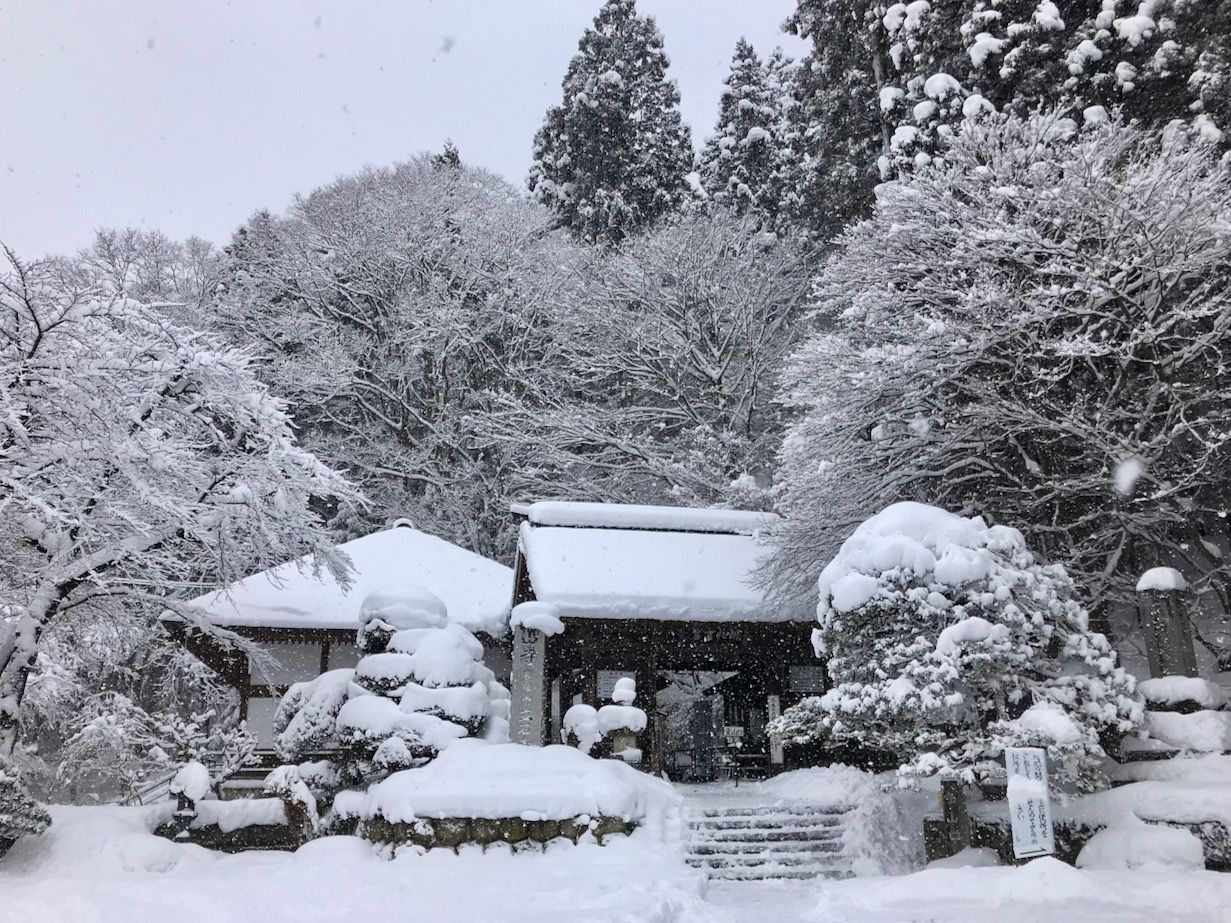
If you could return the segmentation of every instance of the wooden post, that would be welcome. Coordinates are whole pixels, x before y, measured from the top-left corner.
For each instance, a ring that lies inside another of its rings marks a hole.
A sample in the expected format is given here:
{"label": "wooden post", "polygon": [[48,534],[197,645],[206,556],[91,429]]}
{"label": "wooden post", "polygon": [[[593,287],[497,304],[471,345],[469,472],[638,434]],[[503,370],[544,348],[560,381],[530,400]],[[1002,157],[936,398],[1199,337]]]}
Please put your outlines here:
{"label": "wooden post", "polygon": [[964,789],[959,781],[952,779],[946,779],[941,782],[940,796],[942,811],[949,839],[950,855],[970,847],[972,839],[971,826]]}
{"label": "wooden post", "polygon": [[657,671],[652,658],[650,662],[637,669],[635,675],[637,695],[635,703],[644,710],[647,716],[647,726],[639,745],[643,752],[643,766],[653,775],[659,775],[663,771],[664,759],[663,747],[664,743],[663,729],[656,703]]}
{"label": "wooden post", "polygon": [[1139,596],[1139,613],[1144,631],[1150,672],[1153,677],[1177,675],[1197,676],[1197,666],[1185,596],[1187,585],[1182,575],[1173,568],[1154,568],[1144,573],[1136,586]]}
{"label": "wooden post", "polygon": [[514,642],[512,662],[510,735],[513,742],[538,746],[544,745],[546,729],[544,719],[548,701],[546,693],[546,639],[542,632],[518,626],[514,631]]}

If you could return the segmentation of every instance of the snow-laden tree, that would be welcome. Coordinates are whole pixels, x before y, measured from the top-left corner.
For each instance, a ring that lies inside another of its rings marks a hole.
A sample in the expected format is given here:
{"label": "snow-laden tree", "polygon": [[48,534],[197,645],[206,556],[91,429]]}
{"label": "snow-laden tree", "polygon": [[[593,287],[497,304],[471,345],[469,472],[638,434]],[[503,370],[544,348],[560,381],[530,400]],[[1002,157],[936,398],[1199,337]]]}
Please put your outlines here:
{"label": "snow-laden tree", "polygon": [[312,553],[343,577],[343,565],[327,542],[312,505],[352,501],[354,493],[340,476],[297,445],[285,408],[256,378],[250,354],[172,323],[153,310],[114,294],[64,261],[23,262],[9,252],[9,268],[0,278],[0,538],[4,550],[0,584],[6,616],[0,626],[0,761],[10,759],[19,741],[22,702],[44,645],[58,627],[84,617],[96,606],[120,606],[160,611],[202,591],[284,561]]}
{"label": "snow-laden tree", "polygon": [[509,475],[521,496],[551,495],[609,501],[762,506],[783,421],[775,400],[778,369],[793,340],[807,291],[808,269],[800,248],[759,229],[757,218],[739,219],[718,208],[711,213],[690,214],[629,243],[622,251],[594,251],[575,303],[563,304],[552,321],[557,366],[539,373],[540,390],[523,401],[510,401],[490,421],[496,435],[508,443],[518,442],[521,462]]}
{"label": "snow-laden tree", "polygon": [[26,763],[40,772],[30,781],[53,800],[78,802],[87,798],[107,798],[130,793],[143,783],[193,759],[215,766],[219,775],[242,764],[255,744],[239,722],[237,693],[155,622],[157,610],[136,606],[94,604],[48,630],[22,706],[21,721],[34,754]]}
{"label": "snow-laden tree", "polygon": [[455,740],[473,735],[507,740],[508,694],[482,662],[483,647],[467,629],[449,620],[444,603],[428,591],[413,587],[393,587],[373,592],[361,603],[358,642],[362,656],[355,668],[330,671],[310,681],[293,684],[281,702],[274,721],[279,756],[289,763],[302,763],[298,773],[326,804],[331,804],[340,789],[362,789],[399,770],[422,766]]}
{"label": "snow-laden tree", "polygon": [[820,574],[816,651],[824,659],[832,686],[819,700],[810,700],[781,724],[797,740],[821,739],[893,752],[907,775],[941,775],[971,783],[998,776],[1005,746],[1046,747],[1052,778],[1089,790],[1100,786],[1104,740],[1135,731],[1144,715],[1131,678],[1118,665],[1106,637],[1090,630],[1087,615],[1063,566],[1036,562],[1018,530],[954,515],[935,507],[909,502],[892,505],[859,525]]}
{"label": "snow-laden tree", "polygon": [[663,38],[652,18],[639,16],[634,0],[606,0],[590,28],[585,31],[564,78],[562,103],[549,109],[535,139],[528,185],[535,198],[553,209],[561,223],[589,242],[616,243],[676,210],[688,197],[687,177],[693,160],[688,130],[680,118],[678,89],[667,77],[669,60],[663,48]]}
{"label": "snow-laden tree", "polygon": [[302,443],[361,485],[372,504],[362,519],[341,524],[348,533],[365,533],[393,519],[407,516],[422,528],[492,557],[507,553],[511,538],[509,478],[515,465],[506,446],[487,436],[480,424],[492,406],[507,395],[521,396],[560,363],[549,327],[557,303],[569,297],[560,291],[575,285],[575,266],[584,249],[565,233],[550,230],[551,215],[490,174],[462,167],[443,168],[425,156],[394,167],[342,178],[296,202],[285,218],[257,214],[231,243],[230,274],[216,311],[229,334],[238,342],[255,342],[271,357],[262,374],[276,391],[289,397]]}
{"label": "snow-laden tree", "polygon": [[783,443],[781,504],[787,516],[776,567],[780,588],[806,586],[854,525],[889,502],[914,498],[1017,526],[1046,559],[1063,563],[1101,614],[1115,600],[1134,602],[1134,582],[1147,565],[1181,564],[1197,590],[1225,594],[1229,463],[1231,459],[1231,381],[1223,361],[1230,318],[1231,175],[1213,147],[1177,128],[1162,137],[1136,127],[1110,125],[1078,131],[1069,120],[1047,117],[991,119],[965,125],[939,167],[922,168],[908,181],[883,185],[874,217],[848,231],[816,283],[815,332],[792,358],[787,375],[788,394],[802,414]]}
{"label": "snow-laden tree", "polygon": [[1231,58],[1228,54],[1229,13],[1221,4],[1165,0],[1010,0],[933,4],[916,0],[887,7],[883,19],[890,43],[889,64],[880,99],[892,132],[886,172],[913,168],[943,150],[960,120],[984,111],[1007,111],[1023,116],[1041,108],[1064,107],[1074,118],[1091,109],[1091,118],[1103,118],[1108,109],[1119,108],[1125,121],[1135,119],[1159,128],[1174,119],[1188,120],[1215,140],[1231,120]]}
{"label": "snow-laden tree", "polygon": [[[777,181],[782,143],[779,114],[781,105],[770,82],[770,73],[747,41],[742,37],[736,45],[729,74],[725,80],[715,132],[707,140],[698,158],[700,180],[710,200],[741,213],[751,212],[763,217],[771,227],[777,211],[779,190]],[[779,72],[774,75],[780,77],[782,65],[776,62]]]}
{"label": "snow-laden tree", "polygon": [[792,109],[791,158],[795,166],[783,195],[783,209],[796,227],[815,237],[829,240],[851,221],[864,217],[871,208],[873,187],[879,180],[878,163],[889,142],[887,124],[881,115],[879,89],[887,80],[888,44],[883,23],[884,5],[866,0],[801,0],[784,27],[812,45],[799,66]]}

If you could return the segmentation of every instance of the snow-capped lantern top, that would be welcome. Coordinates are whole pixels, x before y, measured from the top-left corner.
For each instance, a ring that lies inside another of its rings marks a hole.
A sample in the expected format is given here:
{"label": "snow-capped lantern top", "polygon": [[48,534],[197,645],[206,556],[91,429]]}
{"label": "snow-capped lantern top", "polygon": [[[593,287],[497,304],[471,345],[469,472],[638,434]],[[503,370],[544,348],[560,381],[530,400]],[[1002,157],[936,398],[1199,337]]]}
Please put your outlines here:
{"label": "snow-capped lantern top", "polygon": [[366,625],[378,619],[397,630],[436,628],[448,624],[447,606],[435,595],[419,586],[386,586],[371,592],[363,601],[360,607],[359,620],[361,625]]}
{"label": "snow-capped lantern top", "polygon": [[180,795],[194,803],[202,800],[211,792],[212,784],[208,769],[201,762],[191,761],[180,768],[173,778],[168,787],[171,794]]}
{"label": "snow-capped lantern top", "polygon": [[956,587],[989,577],[995,552],[1009,557],[1023,555],[1032,560],[1021,532],[1006,526],[988,526],[981,517],[965,518],[927,504],[904,502],[891,505],[860,524],[818,578],[818,615],[822,620],[833,610],[848,613],[868,603],[880,585],[880,576],[895,570],[909,571],[934,584]]}
{"label": "snow-capped lantern top", "polygon": [[1182,591],[1187,589],[1187,582],[1181,573],[1173,567],[1155,567],[1143,572],[1136,586],[1136,592],[1155,591],[1159,592]]}
{"label": "snow-capped lantern top", "polygon": [[620,705],[630,705],[634,702],[636,695],[636,691],[635,680],[629,677],[622,677],[616,681],[611,697],[613,702]]}

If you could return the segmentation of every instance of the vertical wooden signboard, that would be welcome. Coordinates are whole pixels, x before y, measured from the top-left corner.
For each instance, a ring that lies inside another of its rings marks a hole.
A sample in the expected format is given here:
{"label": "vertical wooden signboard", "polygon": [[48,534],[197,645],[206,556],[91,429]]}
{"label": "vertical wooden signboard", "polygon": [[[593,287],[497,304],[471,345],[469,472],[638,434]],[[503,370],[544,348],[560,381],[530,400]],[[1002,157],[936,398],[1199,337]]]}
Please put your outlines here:
{"label": "vertical wooden signboard", "polygon": [[1007,793],[1012,829],[1014,856],[1020,859],[1055,854],[1055,849],[1047,775],[1046,751],[1040,748],[1005,748],[1005,758],[1008,781]]}

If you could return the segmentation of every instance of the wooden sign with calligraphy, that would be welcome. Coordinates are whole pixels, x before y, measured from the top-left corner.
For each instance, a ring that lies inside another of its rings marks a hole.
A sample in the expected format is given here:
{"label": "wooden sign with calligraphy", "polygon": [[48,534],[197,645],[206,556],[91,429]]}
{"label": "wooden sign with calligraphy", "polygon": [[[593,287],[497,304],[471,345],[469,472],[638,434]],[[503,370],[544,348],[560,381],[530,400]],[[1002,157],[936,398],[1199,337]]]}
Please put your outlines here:
{"label": "wooden sign with calligraphy", "polygon": [[1047,775],[1046,750],[1039,748],[1005,748],[1005,758],[1008,781],[1008,800],[1012,830],[1014,854],[1019,859],[1054,854],[1055,850]]}

